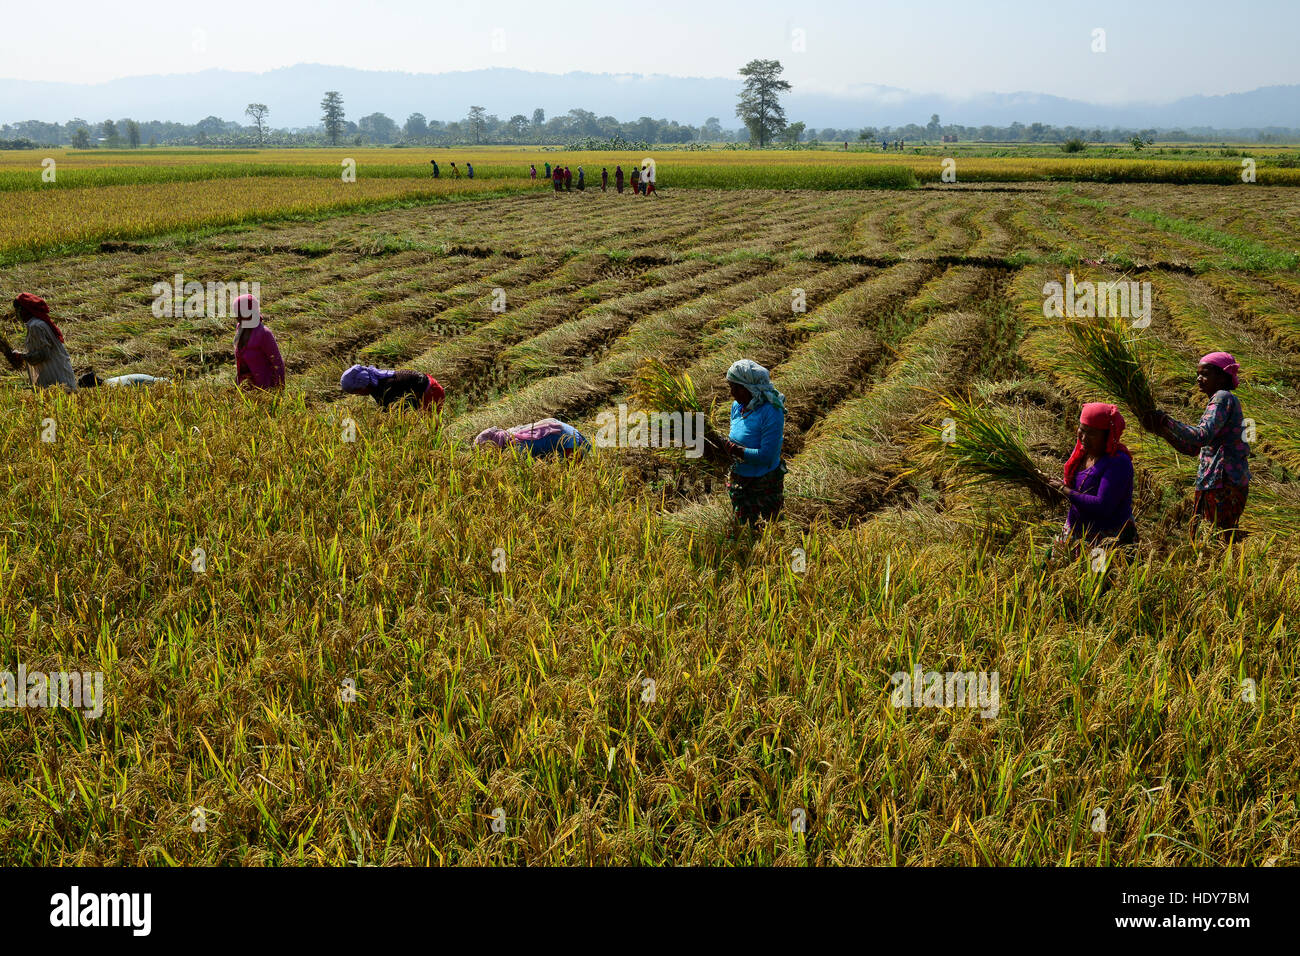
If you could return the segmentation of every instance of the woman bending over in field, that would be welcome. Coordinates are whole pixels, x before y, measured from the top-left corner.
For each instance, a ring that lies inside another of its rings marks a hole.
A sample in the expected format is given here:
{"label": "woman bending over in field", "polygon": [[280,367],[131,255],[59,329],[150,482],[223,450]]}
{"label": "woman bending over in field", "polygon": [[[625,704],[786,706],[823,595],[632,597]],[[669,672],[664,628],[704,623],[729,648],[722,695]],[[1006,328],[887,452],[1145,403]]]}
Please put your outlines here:
{"label": "woman bending over in field", "polygon": [[528,424],[516,426],[509,429],[489,428],[478,434],[474,440],[475,447],[496,447],[500,449],[516,449],[533,457],[556,455],[563,457],[580,457],[590,448],[590,442],[573,426],[552,417]]}
{"label": "woman bending over in field", "polygon": [[1210,400],[1197,426],[1190,426],[1175,420],[1165,412],[1154,410],[1143,424],[1150,431],[1163,438],[1176,450],[1186,454],[1199,454],[1191,529],[1193,533],[1204,519],[1234,540],[1247,499],[1250,477],[1248,460],[1249,447],[1245,439],[1242,405],[1233,391],[1238,385],[1240,368],[1232,354],[1216,351],[1201,358],[1198,366],[1197,386]]}
{"label": "woman bending over in field", "polygon": [[1076,434],[1076,445],[1065,465],[1063,479],[1049,479],[1048,483],[1063,495],[1070,503],[1062,540],[1067,541],[1085,540],[1090,543],[1105,538],[1115,538],[1120,546],[1138,541],[1132,510],[1132,499],[1134,472],[1130,453],[1120,440],[1126,424],[1116,405],[1102,403],[1088,403],[1083,405]]}
{"label": "woman bending over in field", "polygon": [[0,349],[14,370],[26,369],[33,388],[60,385],[72,392],[78,389],[77,381],[64,342],[64,337],[58,326],[51,320],[47,303],[39,297],[28,293],[21,293],[13,300],[14,316],[26,328],[25,351],[19,352],[12,349],[7,341],[0,334]]}
{"label": "woman bending over in field", "polygon": [[146,373],[132,373],[103,379],[91,368],[78,379],[78,386],[83,389],[103,386],[112,387],[135,386],[145,386],[169,383],[171,379],[154,376]]}
{"label": "woman bending over in field", "polygon": [[233,310],[238,322],[238,328],[235,343],[236,371],[236,384],[242,389],[278,390],[283,388],[285,381],[285,367],[274,335],[263,323],[258,299],[250,294],[240,296],[234,300]]}
{"label": "woman bending over in field", "polygon": [[767,369],[748,359],[740,359],[725,373],[733,400],[729,436],[723,445],[733,461],[727,485],[735,520],[742,524],[753,524],[759,520],[778,517],[783,505],[785,465],[781,460],[785,419],[784,396],[773,387]]}
{"label": "woman bending over in field", "polygon": [[340,387],[345,393],[371,396],[380,407],[386,409],[397,403],[403,403],[412,409],[427,411],[431,406],[441,411],[445,393],[443,388],[432,375],[412,370],[382,370],[371,366],[355,365],[344,371],[340,381]]}

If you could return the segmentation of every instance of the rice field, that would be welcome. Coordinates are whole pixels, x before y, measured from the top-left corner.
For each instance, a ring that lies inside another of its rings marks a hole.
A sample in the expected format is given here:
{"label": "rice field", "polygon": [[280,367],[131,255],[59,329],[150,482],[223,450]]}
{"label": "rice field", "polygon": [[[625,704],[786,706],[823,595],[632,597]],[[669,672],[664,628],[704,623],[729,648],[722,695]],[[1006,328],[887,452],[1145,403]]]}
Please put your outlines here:
{"label": "rice field", "polygon": [[[77,367],[171,376],[173,386],[34,395],[9,374],[0,387],[0,456],[10,491],[0,515],[0,640],[5,668],[103,670],[108,703],[98,720],[70,710],[0,712],[0,859],[10,864],[428,865],[479,864],[1293,865],[1300,861],[1300,735],[1296,724],[1300,599],[1299,192],[1274,184],[1198,185],[1032,181],[980,185],[919,181],[908,189],[742,188],[746,157],[724,156],[738,178],[714,189],[723,162],[678,192],[671,161],[660,162],[661,198],[572,193],[558,199],[515,176],[407,188],[403,177],[377,177],[357,209],[323,176],[144,181],[4,194],[5,297],[29,290],[50,300]],[[1043,286],[1075,279],[1151,281],[1153,321],[1137,334],[1156,402],[1185,422],[1200,416],[1194,362],[1212,348],[1233,350],[1244,370],[1240,396],[1257,429],[1246,539],[1230,547],[1186,535],[1195,463],[1130,425],[1140,545],[1106,563],[1044,557],[1064,510],[1019,485],[963,481],[934,439],[957,408],[993,436],[1005,428],[1049,475],[1069,456],[1080,402],[1111,396],[1078,369],[1068,321],[1045,316]],[[723,472],[711,457],[611,448],[570,464],[483,456],[465,447],[477,430],[555,415],[590,433],[601,413],[668,386],[646,368],[687,375],[712,427],[726,433],[726,367],[742,356],[762,362],[788,400],[786,516],[757,534],[731,534]],[[153,285],[179,274],[192,281],[255,282],[290,373],[284,396],[252,399],[234,391],[230,321],[152,316]],[[441,418],[382,412],[337,390],[339,372],[355,361],[429,371],[447,388]],[[998,710],[892,706],[892,675],[915,669],[999,674]]]}
{"label": "rice field", "polygon": [[[961,184],[1037,182],[1214,184],[1244,187],[1240,158],[1063,158],[1025,152],[1009,156],[966,155],[957,147],[941,156],[928,150],[885,153],[864,151],[778,150],[753,153],[745,150],[604,152],[515,147],[437,148],[351,148],[331,149],[204,150],[182,149],[0,151],[0,264],[56,253],[93,251],[96,243],[338,212],[473,195],[546,192],[545,163],[586,169],[588,190],[598,187],[601,169],[630,171],[648,156],[661,165],[658,189],[913,190],[923,186],[956,187]],[[1261,147],[1251,188],[1300,186],[1300,169]],[[474,165],[475,179],[451,178],[451,162]],[[434,181],[429,159],[438,159],[443,174]],[[1179,221],[1186,228],[1206,229],[1202,222]],[[530,164],[537,166],[538,180],[530,180]]]}

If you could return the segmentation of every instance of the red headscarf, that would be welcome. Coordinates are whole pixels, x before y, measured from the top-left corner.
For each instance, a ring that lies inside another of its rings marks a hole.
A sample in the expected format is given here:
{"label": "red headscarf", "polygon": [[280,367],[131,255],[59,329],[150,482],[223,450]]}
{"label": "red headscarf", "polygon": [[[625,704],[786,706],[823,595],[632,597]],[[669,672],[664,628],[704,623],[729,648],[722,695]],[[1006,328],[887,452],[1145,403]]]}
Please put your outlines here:
{"label": "red headscarf", "polygon": [[[1108,430],[1105,455],[1113,455],[1121,452],[1129,456],[1129,449],[1118,441],[1126,424],[1116,405],[1101,403],[1085,403],[1081,409],[1080,423],[1095,428]],[[1075,448],[1064,466],[1064,480],[1067,487],[1073,488],[1074,479],[1085,458],[1085,453],[1081,443],[1076,440]]]}
{"label": "red headscarf", "polygon": [[42,298],[26,292],[19,294],[12,302],[26,322],[35,319],[45,323],[54,331],[60,342],[65,342],[64,337],[58,326],[50,318],[48,305]]}

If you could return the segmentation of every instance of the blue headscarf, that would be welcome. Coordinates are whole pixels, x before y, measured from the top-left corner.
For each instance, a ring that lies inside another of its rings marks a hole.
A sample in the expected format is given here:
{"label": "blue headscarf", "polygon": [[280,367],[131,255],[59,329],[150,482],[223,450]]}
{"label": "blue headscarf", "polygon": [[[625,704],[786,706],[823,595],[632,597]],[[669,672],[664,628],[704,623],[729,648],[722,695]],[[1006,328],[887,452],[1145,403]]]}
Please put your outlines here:
{"label": "blue headscarf", "polygon": [[775,389],[771,382],[768,370],[754,361],[747,359],[741,359],[732,364],[725,376],[728,381],[745,387],[751,393],[751,399],[745,410],[750,412],[763,404],[771,404],[779,410],[784,411],[784,395]]}

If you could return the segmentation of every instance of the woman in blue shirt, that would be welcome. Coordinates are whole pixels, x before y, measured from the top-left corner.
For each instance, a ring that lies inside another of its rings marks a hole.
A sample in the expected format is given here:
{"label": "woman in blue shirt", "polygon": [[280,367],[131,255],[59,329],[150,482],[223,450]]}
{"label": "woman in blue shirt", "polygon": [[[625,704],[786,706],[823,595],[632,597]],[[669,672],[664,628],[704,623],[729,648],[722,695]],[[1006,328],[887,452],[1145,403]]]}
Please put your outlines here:
{"label": "woman in blue shirt", "polygon": [[767,369],[747,358],[732,364],[726,375],[733,399],[729,436],[725,448],[734,461],[728,479],[728,491],[736,521],[743,524],[753,524],[759,520],[778,517],[783,504],[785,466],[781,459],[785,419],[784,396],[773,387]]}

